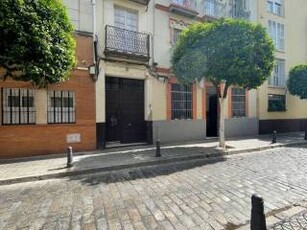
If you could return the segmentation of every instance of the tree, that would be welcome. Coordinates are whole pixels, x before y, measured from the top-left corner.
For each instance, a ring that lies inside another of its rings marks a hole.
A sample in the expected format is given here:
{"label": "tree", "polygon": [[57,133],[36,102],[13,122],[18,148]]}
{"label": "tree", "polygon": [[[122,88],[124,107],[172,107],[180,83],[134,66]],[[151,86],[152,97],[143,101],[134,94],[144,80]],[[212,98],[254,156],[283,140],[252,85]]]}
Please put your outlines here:
{"label": "tree", "polygon": [[290,93],[291,94],[300,97],[300,99],[307,99],[307,65],[298,65],[290,69],[289,76],[289,78],[287,82],[287,86]]}
{"label": "tree", "polygon": [[190,83],[196,80],[200,81],[201,79],[206,78],[206,80],[211,81],[218,90],[219,103],[220,107],[220,122],[219,129],[220,147],[225,148],[224,120],[225,108],[225,103],[228,89],[230,85],[241,87],[245,89],[256,89],[270,76],[274,66],[274,47],[272,39],[267,34],[265,29],[259,24],[256,25],[240,19],[222,19],[209,23],[196,23],[188,27],[182,32],[176,45],[171,59],[173,71],[180,81],[184,83]]}
{"label": "tree", "polygon": [[73,27],[70,21],[65,7],[60,0],[0,0],[0,78],[5,79],[9,77],[15,80],[28,81],[40,87],[45,87],[49,84],[58,83],[68,79],[69,73],[75,64],[75,42],[72,36]]}

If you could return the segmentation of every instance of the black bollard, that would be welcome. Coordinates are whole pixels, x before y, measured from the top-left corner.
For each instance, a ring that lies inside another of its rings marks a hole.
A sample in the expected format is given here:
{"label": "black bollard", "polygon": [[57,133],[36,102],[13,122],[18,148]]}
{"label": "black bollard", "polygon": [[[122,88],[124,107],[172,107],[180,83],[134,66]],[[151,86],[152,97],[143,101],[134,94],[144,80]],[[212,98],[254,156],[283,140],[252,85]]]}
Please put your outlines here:
{"label": "black bollard", "polygon": [[73,151],[71,146],[70,145],[67,149],[67,168],[69,168],[73,166]]}
{"label": "black bollard", "polygon": [[161,140],[157,139],[156,144],[156,157],[161,157],[160,143],[160,141]]}
{"label": "black bollard", "polygon": [[273,131],[272,136],[272,144],[276,143],[277,137],[277,132],[275,131]]}
{"label": "black bollard", "polygon": [[307,140],[307,129],[306,127],[305,132],[304,140]]}
{"label": "black bollard", "polygon": [[252,205],[251,214],[251,218],[250,229],[253,230],[265,230],[267,229],[266,225],[266,221],[264,213],[264,205],[263,198],[256,194],[253,194],[251,200]]}

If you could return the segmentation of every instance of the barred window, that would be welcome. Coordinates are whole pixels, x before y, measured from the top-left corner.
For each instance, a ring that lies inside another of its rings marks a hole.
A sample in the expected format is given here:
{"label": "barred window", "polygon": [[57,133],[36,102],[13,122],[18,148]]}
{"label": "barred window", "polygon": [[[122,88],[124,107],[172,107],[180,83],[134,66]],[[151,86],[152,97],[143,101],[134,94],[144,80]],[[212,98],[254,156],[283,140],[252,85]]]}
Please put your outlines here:
{"label": "barred window", "polygon": [[286,104],[285,95],[281,95],[269,94],[268,101],[268,111],[271,112],[286,111]]}
{"label": "barred window", "polygon": [[35,113],[34,94],[34,90],[30,89],[5,88],[2,88],[2,124],[12,125],[27,124],[35,124]]}
{"label": "barred window", "polygon": [[172,84],[171,87],[171,112],[172,116],[170,117],[174,120],[175,119],[192,119],[192,85],[188,85]]}
{"label": "barred window", "polygon": [[245,89],[239,88],[232,88],[232,117],[245,117],[246,115],[246,93]]}
{"label": "barred window", "polygon": [[75,123],[75,92],[73,91],[48,91],[48,122],[49,124],[56,123]]}

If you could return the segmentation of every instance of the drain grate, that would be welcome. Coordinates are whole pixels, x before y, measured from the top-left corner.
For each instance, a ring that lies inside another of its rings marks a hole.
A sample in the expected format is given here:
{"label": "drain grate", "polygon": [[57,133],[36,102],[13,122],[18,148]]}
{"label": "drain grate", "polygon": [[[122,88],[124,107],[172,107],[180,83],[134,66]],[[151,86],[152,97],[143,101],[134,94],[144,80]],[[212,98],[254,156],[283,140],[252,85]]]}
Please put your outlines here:
{"label": "drain grate", "polygon": [[272,230],[307,230],[307,210],[304,210],[304,211],[297,214],[288,219],[285,220],[277,223],[270,227],[269,229]]}

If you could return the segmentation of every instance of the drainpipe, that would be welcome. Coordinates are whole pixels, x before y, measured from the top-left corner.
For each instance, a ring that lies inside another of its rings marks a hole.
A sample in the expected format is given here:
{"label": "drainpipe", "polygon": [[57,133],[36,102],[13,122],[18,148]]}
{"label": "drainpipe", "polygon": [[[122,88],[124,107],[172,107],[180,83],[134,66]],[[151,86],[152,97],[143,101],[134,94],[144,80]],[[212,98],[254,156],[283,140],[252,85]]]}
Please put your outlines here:
{"label": "drainpipe", "polygon": [[98,74],[98,70],[99,72],[97,60],[98,59],[97,55],[97,41],[98,43],[96,36],[97,32],[96,31],[96,0],[91,0],[92,6],[93,15],[92,13],[93,25],[93,57],[93,64],[95,68],[95,72],[94,79],[97,80]]}

